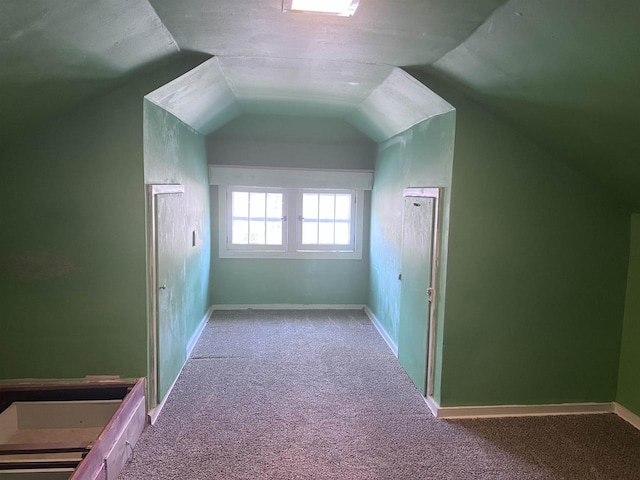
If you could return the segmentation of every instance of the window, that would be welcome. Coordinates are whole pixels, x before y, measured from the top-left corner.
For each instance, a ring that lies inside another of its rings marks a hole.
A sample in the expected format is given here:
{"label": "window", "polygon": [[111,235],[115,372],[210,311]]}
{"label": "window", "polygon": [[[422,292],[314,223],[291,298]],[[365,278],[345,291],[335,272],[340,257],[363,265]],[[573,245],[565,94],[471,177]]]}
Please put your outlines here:
{"label": "window", "polygon": [[340,189],[289,189],[258,187],[229,187],[219,186],[220,243],[219,254],[221,258],[321,258],[325,259],[340,258],[362,258],[362,239],[363,209],[358,200],[363,191]]}
{"label": "window", "polygon": [[241,250],[265,250],[282,251],[286,250],[285,223],[286,219],[284,215],[285,205],[285,192],[272,189],[243,189],[227,189],[227,232],[227,248]]}
{"label": "window", "polygon": [[355,217],[355,196],[353,191],[307,191],[303,190],[300,195],[301,205],[300,209],[301,213],[298,217],[299,224],[298,243],[298,250],[347,251],[354,251],[355,236],[352,221]]}

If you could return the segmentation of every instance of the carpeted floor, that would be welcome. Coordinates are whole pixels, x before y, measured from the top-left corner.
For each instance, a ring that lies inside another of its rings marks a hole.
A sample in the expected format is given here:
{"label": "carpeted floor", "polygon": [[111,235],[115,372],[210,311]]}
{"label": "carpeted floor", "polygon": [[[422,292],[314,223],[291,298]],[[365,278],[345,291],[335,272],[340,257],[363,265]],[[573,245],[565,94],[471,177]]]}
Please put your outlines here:
{"label": "carpeted floor", "polygon": [[640,432],[613,414],[599,415],[446,421],[433,419],[425,403],[363,312],[359,311],[248,311],[214,313],[155,426],[147,428],[135,449],[135,459],[119,477],[123,479],[332,479],[347,480],[370,479],[486,479],[523,480],[527,479],[624,480],[640,479]]}

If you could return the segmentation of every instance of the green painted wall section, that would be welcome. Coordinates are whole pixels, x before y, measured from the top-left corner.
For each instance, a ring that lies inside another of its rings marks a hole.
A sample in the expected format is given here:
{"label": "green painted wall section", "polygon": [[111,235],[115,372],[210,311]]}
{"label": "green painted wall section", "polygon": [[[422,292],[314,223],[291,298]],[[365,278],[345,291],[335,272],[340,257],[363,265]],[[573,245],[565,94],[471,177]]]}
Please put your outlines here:
{"label": "green painted wall section", "polygon": [[629,227],[628,212],[596,183],[569,168],[498,119],[454,91],[443,87],[438,82],[425,79],[426,83],[457,108],[456,138],[453,171],[446,306],[440,403],[444,406],[612,401],[615,397],[628,259]]}
{"label": "green painted wall section", "polygon": [[640,124],[640,96],[636,93],[640,71],[639,39],[637,33],[637,20],[640,16],[640,2],[630,1],[612,3],[600,0],[550,1],[510,0],[497,10],[462,43],[431,65],[422,68],[462,87],[475,100],[552,153],[603,184],[614,194],[625,200],[634,212],[640,212],[640,148],[636,125]]}
{"label": "green painted wall section", "polygon": [[[401,281],[397,279],[401,270],[403,189],[409,187],[444,187],[444,195],[441,207],[442,214],[440,243],[441,247],[441,262],[439,267],[438,298],[444,298],[446,291],[447,252],[454,135],[456,119],[454,111],[423,122],[380,145],[376,162],[374,184],[372,195],[370,266],[370,281],[368,305],[396,345],[398,338]],[[438,355],[435,368],[436,396],[439,389],[439,372],[441,365],[442,321],[444,317],[444,302],[439,302],[437,310],[438,325],[437,332]]]}
{"label": "green painted wall section", "polygon": [[[188,341],[195,332],[210,305],[208,295],[211,244],[210,246],[210,205],[206,142],[204,137],[166,111],[151,102],[145,101],[144,108],[145,121],[144,130],[144,178],[145,184],[181,184],[185,186],[184,201],[184,218],[175,218],[175,223],[180,223],[184,229],[184,257],[186,276],[185,285],[175,285],[174,288],[186,291],[185,302],[182,314],[186,320],[186,337]],[[193,232],[195,232],[195,246],[192,245]]]}
{"label": "green painted wall section", "polygon": [[[256,304],[300,304],[305,305],[332,304],[366,304],[368,280],[368,242],[364,242],[365,251],[362,260],[351,260],[255,259],[218,259],[217,214],[217,205],[212,210],[212,228],[214,232],[212,236],[211,293],[213,304],[233,305]],[[217,197],[217,187],[212,187],[212,199]],[[368,228],[365,227],[365,239],[368,239]],[[365,212],[365,226],[369,213]]]}
{"label": "green painted wall section", "polygon": [[631,229],[630,252],[624,320],[622,345],[620,361],[618,387],[616,401],[636,414],[640,416],[640,276],[640,215],[636,214],[631,216]]}
{"label": "green painted wall section", "polygon": [[[365,304],[367,299],[369,251],[369,194],[365,199],[363,246],[363,258],[359,260],[255,259],[220,259],[218,240],[218,188],[211,187],[212,244],[211,283],[210,291],[213,304]],[[235,120],[218,132],[208,137],[208,154],[210,163],[276,167],[372,169],[376,145],[354,128],[342,121],[331,119],[304,117],[264,115],[249,115]]]}
{"label": "green painted wall section", "polygon": [[198,61],[186,58],[49,123],[20,146],[0,153],[0,187],[3,193],[0,214],[3,233],[0,237],[0,292],[3,318],[0,324],[0,378],[45,377],[80,377],[91,374],[118,374],[124,376],[145,376],[147,369],[147,325],[143,166],[143,95],[194,66]]}

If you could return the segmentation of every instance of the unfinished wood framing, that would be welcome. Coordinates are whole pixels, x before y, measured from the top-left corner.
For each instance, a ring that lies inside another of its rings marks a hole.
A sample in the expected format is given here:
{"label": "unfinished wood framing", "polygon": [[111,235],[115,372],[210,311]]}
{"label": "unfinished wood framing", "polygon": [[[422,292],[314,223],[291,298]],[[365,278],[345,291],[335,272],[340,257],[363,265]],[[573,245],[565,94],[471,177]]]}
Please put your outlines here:
{"label": "unfinished wood framing", "polygon": [[135,444],[146,424],[145,379],[134,381],[94,382],[74,382],[67,384],[59,381],[4,383],[0,384],[0,478],[7,477],[23,480],[35,478],[43,480],[111,480],[116,478],[127,461],[131,458]]}

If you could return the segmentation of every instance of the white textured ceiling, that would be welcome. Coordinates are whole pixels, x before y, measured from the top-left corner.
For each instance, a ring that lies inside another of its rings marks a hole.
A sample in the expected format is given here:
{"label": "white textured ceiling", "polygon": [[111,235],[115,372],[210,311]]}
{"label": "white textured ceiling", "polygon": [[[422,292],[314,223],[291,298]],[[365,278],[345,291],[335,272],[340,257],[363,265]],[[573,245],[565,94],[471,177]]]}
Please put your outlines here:
{"label": "white textured ceiling", "polygon": [[[451,111],[453,107],[411,76],[398,68],[378,65],[284,59],[253,59],[246,57],[214,57],[173,81],[144,97],[168,111],[201,133],[207,135],[242,113],[292,114],[333,116],[343,118],[377,142],[385,140],[430,117]],[[278,75],[283,76],[283,81],[277,81]]]}
{"label": "white textured ceiling", "polygon": [[504,0],[361,0],[354,17],[344,17],[282,12],[282,0],[149,0],[182,49],[205,52],[211,55],[309,59],[384,64],[396,66],[421,65],[433,62],[466,39]]}

